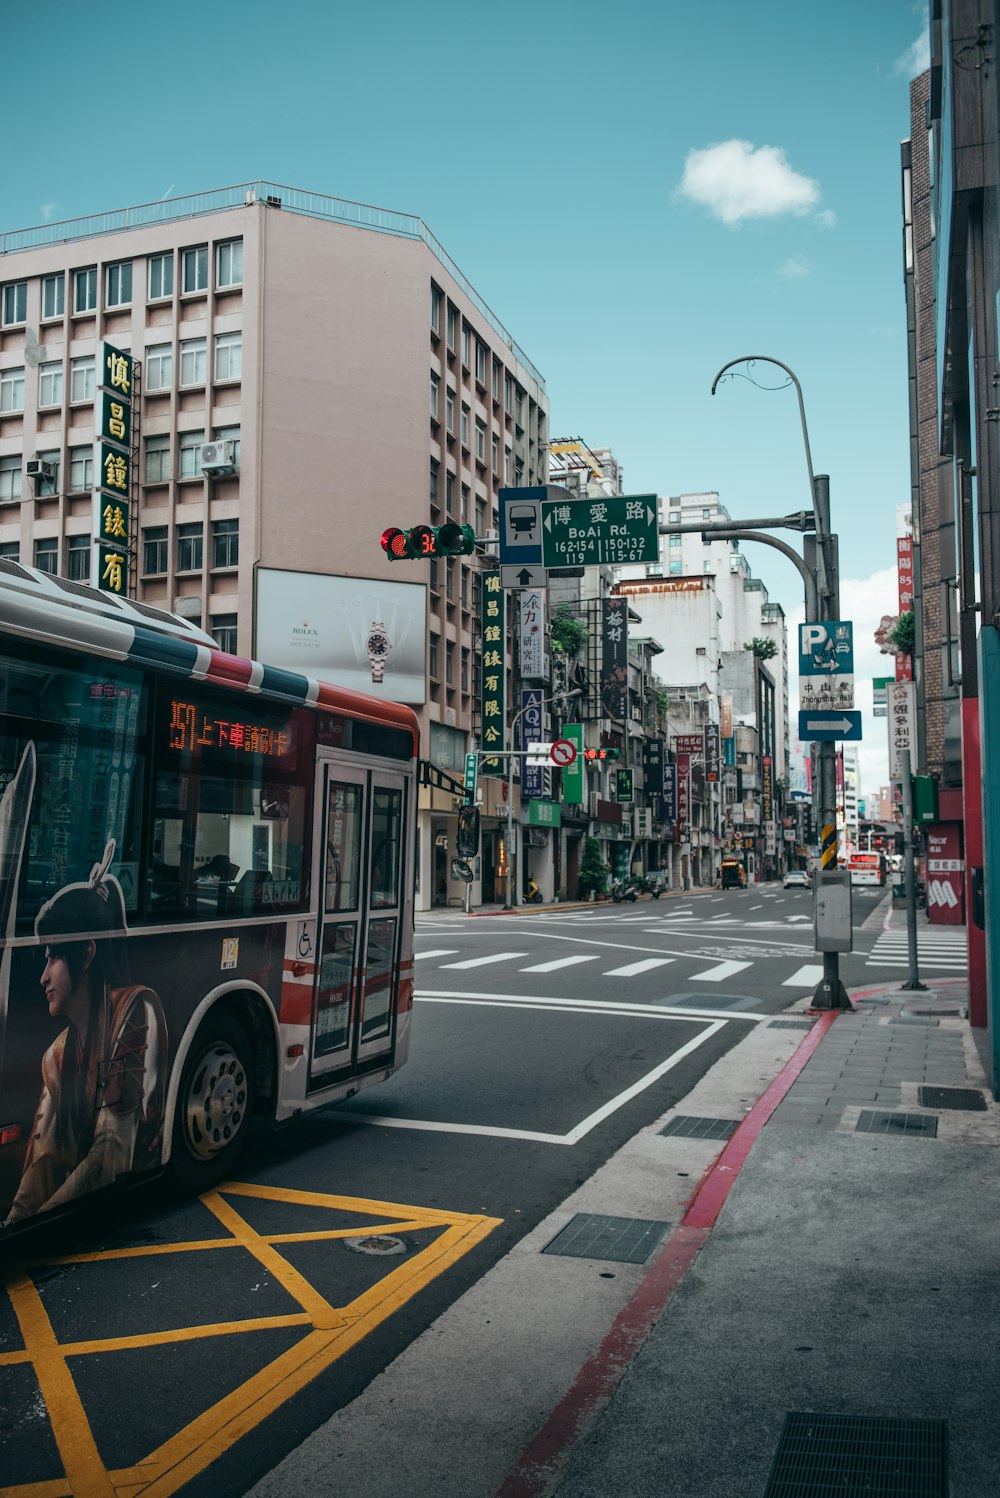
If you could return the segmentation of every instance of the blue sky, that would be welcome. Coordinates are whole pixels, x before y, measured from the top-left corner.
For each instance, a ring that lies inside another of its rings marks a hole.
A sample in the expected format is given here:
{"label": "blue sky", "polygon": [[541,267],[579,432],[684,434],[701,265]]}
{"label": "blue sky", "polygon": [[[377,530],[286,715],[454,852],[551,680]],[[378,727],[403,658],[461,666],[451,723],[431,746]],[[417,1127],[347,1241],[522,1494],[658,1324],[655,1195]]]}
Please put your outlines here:
{"label": "blue sky", "polygon": [[[842,0],[835,6],[717,0],[717,4],[511,0],[503,6],[290,0],[98,8],[64,0],[7,8],[6,54],[23,60],[5,79],[6,117],[21,121],[21,148],[6,158],[0,192],[0,228],[14,228],[260,177],[420,215],[546,378],[554,433],[612,447],[624,465],[628,493],[717,490],[734,517],[785,513],[807,503],[804,453],[794,391],[766,394],[737,379],[709,394],[716,370],[743,353],[772,355],[794,368],[802,384],[815,471],[830,473],[833,518],[851,598],[875,617],[856,618],[858,642],[884,612],[894,612],[895,505],[909,496],[905,328],[901,265],[899,142],[909,133],[908,80],[920,65],[927,10],[909,0]],[[749,562],[790,616],[802,603],[798,574],[775,553],[748,546]],[[884,725],[866,725],[864,781],[884,779]],[[887,659],[858,650],[858,675],[882,674]]]}

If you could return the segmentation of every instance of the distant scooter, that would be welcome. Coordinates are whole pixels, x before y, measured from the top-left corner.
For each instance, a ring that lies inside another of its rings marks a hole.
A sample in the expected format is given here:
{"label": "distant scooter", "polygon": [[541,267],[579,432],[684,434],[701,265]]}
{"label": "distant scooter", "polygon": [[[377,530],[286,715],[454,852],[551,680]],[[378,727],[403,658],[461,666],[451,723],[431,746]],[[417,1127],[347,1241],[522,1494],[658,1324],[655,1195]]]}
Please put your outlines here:
{"label": "distant scooter", "polygon": [[524,896],[524,903],[540,904],[543,900],[542,892],[534,878],[529,876],[527,887]]}
{"label": "distant scooter", "polygon": [[612,885],[612,898],[615,903],[621,903],[625,901],[635,903],[637,899],[637,890],[634,882],[629,878],[628,880],[615,880]]}
{"label": "distant scooter", "polygon": [[640,892],[650,894],[654,899],[658,899],[662,891],[662,885],[659,875],[655,874],[639,876],[634,882]]}

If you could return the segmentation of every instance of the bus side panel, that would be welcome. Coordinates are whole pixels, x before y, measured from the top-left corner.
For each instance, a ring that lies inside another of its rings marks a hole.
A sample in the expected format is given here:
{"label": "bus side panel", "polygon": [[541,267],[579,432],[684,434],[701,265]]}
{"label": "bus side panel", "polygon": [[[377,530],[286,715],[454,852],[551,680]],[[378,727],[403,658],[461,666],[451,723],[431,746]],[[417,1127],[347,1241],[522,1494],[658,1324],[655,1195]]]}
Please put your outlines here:
{"label": "bus side panel", "polygon": [[[9,1142],[0,1145],[0,1220],[20,1221],[67,1204],[121,1180],[158,1170],[162,1158],[165,1099],[178,1047],[198,1004],[221,983],[249,983],[266,991],[277,1014],[286,926],[280,922],[206,931],[168,931],[93,942],[66,942],[63,955],[47,961],[44,947],[17,945],[4,954],[2,971],[9,974],[6,1034],[0,1089],[0,1128]],[[48,952],[59,951],[54,938]]]}

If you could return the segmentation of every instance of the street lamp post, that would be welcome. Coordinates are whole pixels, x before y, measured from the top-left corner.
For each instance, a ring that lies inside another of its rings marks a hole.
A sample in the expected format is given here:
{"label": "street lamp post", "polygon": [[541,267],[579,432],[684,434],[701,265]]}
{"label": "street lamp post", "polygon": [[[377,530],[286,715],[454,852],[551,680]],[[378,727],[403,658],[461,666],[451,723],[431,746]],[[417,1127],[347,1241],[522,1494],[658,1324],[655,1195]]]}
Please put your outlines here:
{"label": "street lamp post", "polygon": [[515,760],[523,757],[524,750],[515,750],[514,745],[517,737],[515,730],[524,713],[531,708],[543,708],[554,702],[567,702],[583,695],[580,689],[558,693],[535,703],[528,703],[514,714],[511,724],[509,747],[505,752],[508,760],[507,800],[507,858],[508,872],[504,909],[509,910],[517,907],[521,902],[513,896],[517,888],[516,879],[518,874],[516,845],[514,831],[513,800],[514,770]]}
{"label": "street lamp post", "polygon": [[[744,356],[729,362],[720,369],[712,383],[713,396],[722,377],[736,365],[743,363],[751,367],[757,362],[776,365],[796,388],[810,488],[811,505],[815,521],[815,539],[812,557],[812,569],[808,566],[808,537],[804,546],[807,561],[799,568],[800,572],[816,571],[814,587],[806,587],[806,622],[824,622],[839,619],[839,593],[837,539],[830,529],[829,476],[814,475],[801,386],[794,372],[781,361],[767,356]],[[818,805],[821,827],[821,875],[827,870],[835,871],[837,866],[836,791],[836,743],[820,741],[818,756]],[[814,1007],[823,1010],[840,1010],[853,1008],[839,977],[839,956],[836,951],[823,950],[823,977],[814,994]]]}

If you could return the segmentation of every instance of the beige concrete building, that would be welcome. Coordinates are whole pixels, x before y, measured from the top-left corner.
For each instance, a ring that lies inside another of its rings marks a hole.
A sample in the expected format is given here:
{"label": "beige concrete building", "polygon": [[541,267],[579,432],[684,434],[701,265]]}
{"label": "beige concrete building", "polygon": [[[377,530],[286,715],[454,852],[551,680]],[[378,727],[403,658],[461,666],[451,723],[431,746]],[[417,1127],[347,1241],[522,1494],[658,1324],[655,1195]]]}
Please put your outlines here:
{"label": "beige concrete building", "polygon": [[[545,382],[420,219],[258,181],[201,195],[0,235],[0,555],[83,581],[90,577],[97,345],[105,339],[140,362],[132,437],[132,593],[201,622],[225,648],[413,702],[422,720],[422,756],[459,779],[465,751],[478,730],[479,576],[492,556],[389,563],[378,542],[385,527],[459,520],[483,536],[496,527],[499,487],[545,483],[548,420]],[[453,796],[427,787],[421,816],[420,905],[458,899],[449,875]],[[386,626],[390,650],[380,680],[366,653],[373,623]]]}

